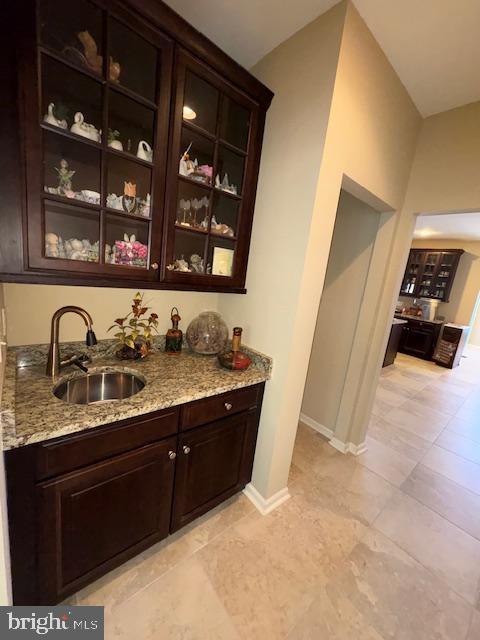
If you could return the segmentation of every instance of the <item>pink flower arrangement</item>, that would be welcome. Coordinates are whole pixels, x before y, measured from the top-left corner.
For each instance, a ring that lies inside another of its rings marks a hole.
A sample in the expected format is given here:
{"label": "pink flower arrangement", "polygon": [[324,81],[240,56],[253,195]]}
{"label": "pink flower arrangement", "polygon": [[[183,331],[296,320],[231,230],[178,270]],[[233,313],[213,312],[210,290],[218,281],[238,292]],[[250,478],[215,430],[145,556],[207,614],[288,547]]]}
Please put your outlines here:
{"label": "pink flower arrangement", "polygon": [[120,240],[116,240],[114,248],[115,262],[117,264],[133,266],[145,267],[147,263],[148,251],[148,246],[134,239],[134,235],[130,239]]}

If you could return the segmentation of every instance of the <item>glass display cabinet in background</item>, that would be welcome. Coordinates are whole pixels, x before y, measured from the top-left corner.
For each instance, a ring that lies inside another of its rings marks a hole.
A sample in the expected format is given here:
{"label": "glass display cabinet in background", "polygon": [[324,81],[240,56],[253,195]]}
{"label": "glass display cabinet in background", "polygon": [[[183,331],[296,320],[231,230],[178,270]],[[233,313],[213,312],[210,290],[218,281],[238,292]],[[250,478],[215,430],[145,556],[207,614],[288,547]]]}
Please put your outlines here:
{"label": "glass display cabinet in background", "polygon": [[58,0],[41,0],[37,6],[36,22],[31,25],[36,34],[37,48],[31,49],[32,66],[24,69],[25,80],[33,88],[26,96],[28,112],[25,125],[25,141],[27,150],[28,236],[29,266],[34,267],[143,280],[158,280],[161,250],[173,44],[116,6],[113,13],[87,0],[76,1],[74,10]]}
{"label": "glass display cabinet in background", "polygon": [[460,258],[464,251],[460,249],[443,250],[411,249],[400,291],[400,295],[435,299],[444,302],[448,302],[454,281]]}
{"label": "glass display cabinet in background", "polygon": [[259,128],[259,107],[245,95],[237,91],[185,52],[181,52],[178,57],[175,73],[177,81],[172,140],[172,156],[170,160],[166,207],[168,215],[163,276],[167,282],[206,285],[242,286],[244,282],[259,158],[258,132]]}

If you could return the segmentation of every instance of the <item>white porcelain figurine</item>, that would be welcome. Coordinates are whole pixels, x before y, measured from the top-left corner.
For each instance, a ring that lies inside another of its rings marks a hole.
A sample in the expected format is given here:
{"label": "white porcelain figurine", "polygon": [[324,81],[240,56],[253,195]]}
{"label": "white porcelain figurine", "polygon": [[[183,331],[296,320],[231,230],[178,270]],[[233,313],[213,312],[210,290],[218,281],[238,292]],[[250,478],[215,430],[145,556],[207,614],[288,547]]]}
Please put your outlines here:
{"label": "white porcelain figurine", "polygon": [[152,162],[153,156],[153,151],[151,147],[145,140],[141,140],[138,145],[137,153],[137,157],[143,160],[147,161]]}
{"label": "white porcelain figurine", "polygon": [[63,129],[67,129],[68,127],[66,120],[60,120],[55,117],[54,112],[55,105],[52,101],[48,106],[48,112],[44,116],[43,120],[44,122],[53,126],[59,127]]}
{"label": "white porcelain figurine", "polygon": [[101,138],[101,132],[97,130],[95,126],[91,124],[85,123],[83,113],[77,111],[74,118],[74,124],[70,127],[71,132],[77,135],[88,138],[96,142],[100,142]]}

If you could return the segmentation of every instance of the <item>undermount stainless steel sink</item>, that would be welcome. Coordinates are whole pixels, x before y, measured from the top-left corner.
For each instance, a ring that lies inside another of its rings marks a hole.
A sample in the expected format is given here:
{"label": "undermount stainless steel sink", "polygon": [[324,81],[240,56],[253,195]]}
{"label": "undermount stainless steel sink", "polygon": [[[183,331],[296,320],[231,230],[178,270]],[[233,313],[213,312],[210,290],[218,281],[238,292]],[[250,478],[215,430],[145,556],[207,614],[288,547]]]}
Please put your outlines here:
{"label": "undermount stainless steel sink", "polygon": [[123,371],[107,371],[103,372],[93,372],[61,382],[54,388],[53,392],[56,397],[70,404],[78,404],[89,405],[122,400],[136,394],[144,388],[145,382],[141,377],[131,373]]}

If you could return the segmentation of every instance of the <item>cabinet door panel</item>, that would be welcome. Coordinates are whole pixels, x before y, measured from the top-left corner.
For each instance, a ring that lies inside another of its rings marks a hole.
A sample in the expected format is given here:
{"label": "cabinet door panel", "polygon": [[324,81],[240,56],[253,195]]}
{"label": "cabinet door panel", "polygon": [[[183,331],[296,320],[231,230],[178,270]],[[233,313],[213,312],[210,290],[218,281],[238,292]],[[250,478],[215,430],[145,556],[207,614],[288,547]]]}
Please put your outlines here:
{"label": "cabinet door panel", "polygon": [[185,51],[179,50],[175,64],[176,93],[171,122],[170,164],[167,178],[165,262],[163,276],[166,282],[199,286],[244,288],[265,113],[251,97],[236,89],[208,67]]}
{"label": "cabinet door panel", "polygon": [[76,590],[85,583],[100,575],[168,534],[174,472],[174,461],[170,460],[169,453],[175,446],[175,438],[170,438],[165,441],[81,470],[50,482],[42,483],[38,488],[40,509],[39,564],[41,591],[48,602],[55,601]]}
{"label": "cabinet door panel", "polygon": [[255,446],[257,422],[256,411],[249,411],[194,430],[179,437],[171,531],[175,531],[244,487],[250,478]]}

